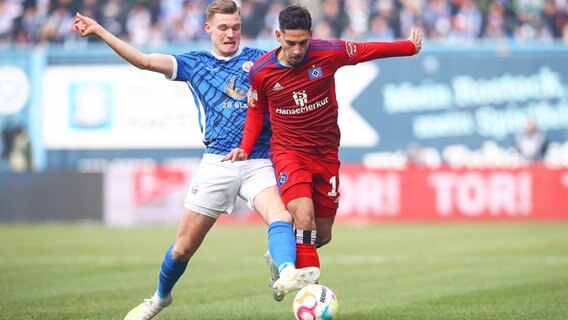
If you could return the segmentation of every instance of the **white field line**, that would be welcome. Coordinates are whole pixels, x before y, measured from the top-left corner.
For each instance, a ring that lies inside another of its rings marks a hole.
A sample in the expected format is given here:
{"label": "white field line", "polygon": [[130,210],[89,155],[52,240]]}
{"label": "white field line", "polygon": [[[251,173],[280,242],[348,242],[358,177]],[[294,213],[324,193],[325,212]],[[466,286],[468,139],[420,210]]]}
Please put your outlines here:
{"label": "white field line", "polygon": [[[444,256],[383,256],[375,255],[365,256],[351,255],[349,256],[320,256],[322,264],[341,265],[372,265],[395,264],[406,264],[410,263],[415,264],[472,264],[495,263],[518,264],[555,265],[568,265],[568,256],[466,256],[460,257]],[[150,258],[130,257],[100,256],[52,256],[50,257],[3,257],[0,260],[0,267],[28,266],[47,265],[96,265],[100,266],[115,265],[133,265],[144,264],[155,265],[161,263],[161,257]],[[254,265],[258,264],[264,260],[261,256],[247,256],[238,258],[239,263]],[[196,261],[217,263],[225,261],[227,259],[220,256],[196,256]]]}

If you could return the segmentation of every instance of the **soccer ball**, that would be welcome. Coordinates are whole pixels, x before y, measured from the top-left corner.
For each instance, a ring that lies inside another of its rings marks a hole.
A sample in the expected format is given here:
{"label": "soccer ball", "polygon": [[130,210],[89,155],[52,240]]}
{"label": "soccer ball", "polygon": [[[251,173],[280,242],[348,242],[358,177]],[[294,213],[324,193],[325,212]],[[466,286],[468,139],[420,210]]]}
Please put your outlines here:
{"label": "soccer ball", "polygon": [[336,316],[339,307],[337,297],[331,289],[325,286],[318,284],[311,284],[299,290],[294,299],[293,306],[294,315],[297,320],[332,320]]}

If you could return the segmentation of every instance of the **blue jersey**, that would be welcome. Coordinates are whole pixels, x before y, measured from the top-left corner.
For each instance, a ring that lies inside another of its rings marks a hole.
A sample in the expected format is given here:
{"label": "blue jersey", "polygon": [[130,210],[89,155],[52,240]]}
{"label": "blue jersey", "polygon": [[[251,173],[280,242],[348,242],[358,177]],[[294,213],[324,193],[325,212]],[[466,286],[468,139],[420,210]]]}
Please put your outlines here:
{"label": "blue jersey", "polygon": [[[205,153],[224,155],[240,145],[243,134],[244,125],[247,113],[247,93],[250,87],[248,79],[248,73],[254,61],[266,52],[258,49],[244,48],[233,57],[226,60],[215,57],[212,53],[204,51],[195,51],[179,55],[174,55],[176,63],[172,80],[183,81],[188,84],[198,110],[198,119],[206,148]],[[265,121],[264,127],[258,140],[249,157],[250,159],[261,158],[268,158],[269,146],[271,134],[269,121]]]}

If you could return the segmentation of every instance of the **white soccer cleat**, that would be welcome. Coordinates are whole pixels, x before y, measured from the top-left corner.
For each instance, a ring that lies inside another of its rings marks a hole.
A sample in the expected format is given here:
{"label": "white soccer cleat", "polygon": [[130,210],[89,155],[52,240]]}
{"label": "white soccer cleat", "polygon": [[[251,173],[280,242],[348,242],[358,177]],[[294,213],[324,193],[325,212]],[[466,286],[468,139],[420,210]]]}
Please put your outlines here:
{"label": "white soccer cleat", "polygon": [[273,287],[274,283],[279,279],[280,275],[278,269],[278,268],[275,264],[271,256],[269,251],[266,251],[264,257],[269,267],[270,272],[271,276],[268,283],[269,288],[275,301],[279,302],[283,300],[285,296],[285,294],[281,294],[281,292],[276,291]]}
{"label": "white soccer cleat", "polygon": [[162,299],[155,295],[149,299],[144,299],[144,302],[139,305],[133,309],[125,316],[124,320],[147,320],[152,319],[156,315],[162,310],[171,304],[173,300],[171,295],[168,295],[166,298]]}
{"label": "white soccer cleat", "polygon": [[274,282],[272,287],[274,292],[277,293],[283,297],[288,293],[297,290],[301,289],[309,284],[313,284],[317,283],[320,277],[320,272],[319,268],[315,267],[306,267],[301,269],[289,268],[284,269],[280,275],[279,279]]}

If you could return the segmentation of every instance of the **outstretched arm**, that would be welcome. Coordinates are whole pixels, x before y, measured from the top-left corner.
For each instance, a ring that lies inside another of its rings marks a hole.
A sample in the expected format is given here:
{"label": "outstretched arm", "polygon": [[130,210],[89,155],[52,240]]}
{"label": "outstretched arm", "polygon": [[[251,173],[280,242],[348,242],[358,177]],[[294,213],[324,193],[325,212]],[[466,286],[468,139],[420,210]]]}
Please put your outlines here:
{"label": "outstretched arm", "polygon": [[74,27],[82,37],[94,35],[101,39],[104,42],[121,57],[128,62],[139,69],[148,70],[164,74],[166,77],[171,78],[173,74],[174,64],[172,56],[161,54],[145,54],[114,35],[100,25],[95,20],[77,13],[74,23]]}
{"label": "outstretched arm", "polygon": [[351,47],[347,47],[352,51],[348,51],[350,62],[353,64],[384,58],[410,56],[418,54],[422,47],[422,33],[420,29],[416,28],[412,28],[410,36],[406,40],[387,42],[363,42],[355,44],[351,43]]}

